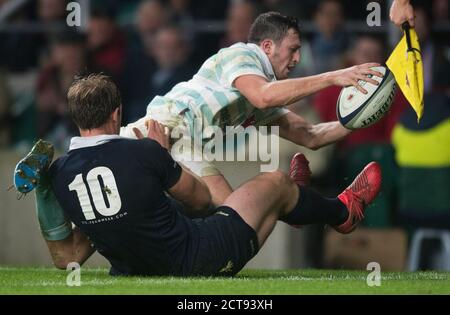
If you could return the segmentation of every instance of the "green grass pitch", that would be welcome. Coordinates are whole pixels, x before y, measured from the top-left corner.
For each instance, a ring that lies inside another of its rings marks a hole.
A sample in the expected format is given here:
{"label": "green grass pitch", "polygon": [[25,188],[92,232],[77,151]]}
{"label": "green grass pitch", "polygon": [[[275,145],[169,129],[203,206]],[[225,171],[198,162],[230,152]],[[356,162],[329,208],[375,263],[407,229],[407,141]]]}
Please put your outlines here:
{"label": "green grass pitch", "polygon": [[233,278],[187,278],[165,277],[112,277],[108,275],[108,270],[104,268],[81,268],[81,287],[69,287],[66,283],[66,279],[69,272],[57,270],[53,268],[12,267],[0,266],[0,294],[143,294],[194,295],[198,294],[211,295],[242,295],[317,294],[450,294],[450,272],[394,272],[381,272],[381,286],[368,287],[366,280],[369,271],[317,270],[244,270]]}

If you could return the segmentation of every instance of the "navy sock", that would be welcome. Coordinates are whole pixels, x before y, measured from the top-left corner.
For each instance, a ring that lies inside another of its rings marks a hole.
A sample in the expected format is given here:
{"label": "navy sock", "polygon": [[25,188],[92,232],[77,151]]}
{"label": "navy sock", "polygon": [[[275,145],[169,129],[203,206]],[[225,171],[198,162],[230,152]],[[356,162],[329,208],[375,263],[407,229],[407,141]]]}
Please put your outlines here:
{"label": "navy sock", "polygon": [[321,196],[320,194],[310,188],[303,186],[299,186],[299,199],[296,205],[292,211],[280,219],[285,222],[292,225],[323,224],[327,224],[335,226],[344,223],[348,216],[348,211],[345,205],[337,198],[329,198]]}

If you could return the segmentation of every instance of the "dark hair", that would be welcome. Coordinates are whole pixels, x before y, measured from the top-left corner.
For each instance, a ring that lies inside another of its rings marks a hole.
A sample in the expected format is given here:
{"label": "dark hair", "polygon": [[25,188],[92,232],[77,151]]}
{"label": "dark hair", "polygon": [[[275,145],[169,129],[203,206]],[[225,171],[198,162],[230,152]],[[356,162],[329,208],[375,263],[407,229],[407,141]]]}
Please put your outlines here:
{"label": "dark hair", "polygon": [[300,31],[297,18],[283,15],[278,12],[268,12],[259,15],[253,23],[250,29],[248,38],[248,42],[256,44],[260,44],[264,39],[270,39],[277,43],[283,39],[291,28],[300,36]]}
{"label": "dark hair", "polygon": [[76,78],[69,89],[68,94],[68,102],[69,112],[74,122],[80,129],[87,130],[98,128],[105,124],[113,111],[121,105],[121,98],[118,88],[108,76],[101,74],[90,74],[90,75]]}

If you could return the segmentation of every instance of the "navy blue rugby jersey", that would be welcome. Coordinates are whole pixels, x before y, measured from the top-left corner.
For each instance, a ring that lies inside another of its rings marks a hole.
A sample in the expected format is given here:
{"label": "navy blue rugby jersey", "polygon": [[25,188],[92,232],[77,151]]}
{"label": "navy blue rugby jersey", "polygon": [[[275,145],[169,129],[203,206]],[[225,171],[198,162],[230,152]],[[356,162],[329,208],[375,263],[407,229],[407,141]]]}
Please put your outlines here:
{"label": "navy blue rugby jersey", "polygon": [[172,158],[168,152],[155,141],[150,139],[134,140],[112,135],[103,135],[92,137],[76,137],[72,139],[70,149],[67,154],[56,160],[51,167],[52,185],[58,201],[68,216],[90,239],[99,253],[108,259],[112,266],[111,274],[140,274],[149,275],[182,274],[192,262],[188,261],[190,251],[196,251],[194,226],[191,220],[180,213],[164,192],[178,182],[181,175],[181,168]]}

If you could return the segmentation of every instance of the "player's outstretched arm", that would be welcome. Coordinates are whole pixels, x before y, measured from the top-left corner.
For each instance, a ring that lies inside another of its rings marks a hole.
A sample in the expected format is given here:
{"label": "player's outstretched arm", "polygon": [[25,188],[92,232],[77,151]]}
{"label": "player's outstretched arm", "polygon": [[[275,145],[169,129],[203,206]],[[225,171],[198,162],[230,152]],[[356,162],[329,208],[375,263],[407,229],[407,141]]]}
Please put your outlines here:
{"label": "player's outstretched arm", "polygon": [[289,105],[307,96],[333,85],[344,86],[354,86],[363,93],[368,93],[358,84],[358,80],[363,80],[373,84],[378,84],[378,82],[366,76],[373,75],[381,77],[384,75],[369,68],[379,66],[379,63],[368,63],[348,68],[307,77],[268,82],[265,78],[255,75],[244,75],[237,78],[234,82],[234,86],[256,107],[260,109],[264,109],[274,107],[279,107]]}
{"label": "player's outstretched arm", "polygon": [[75,227],[70,235],[66,238],[62,240],[54,241],[45,240],[49,249],[54,265],[59,269],[66,269],[69,263],[76,262],[81,266],[95,251],[88,238],[76,227]]}
{"label": "player's outstretched arm", "polygon": [[317,124],[312,124],[308,122],[300,116],[294,113],[290,112],[289,113],[272,122],[271,125],[278,125],[280,128],[280,136],[285,139],[313,150],[319,149],[324,146],[335,142],[343,138],[351,132],[351,131],[342,126],[342,124],[337,121]]}

